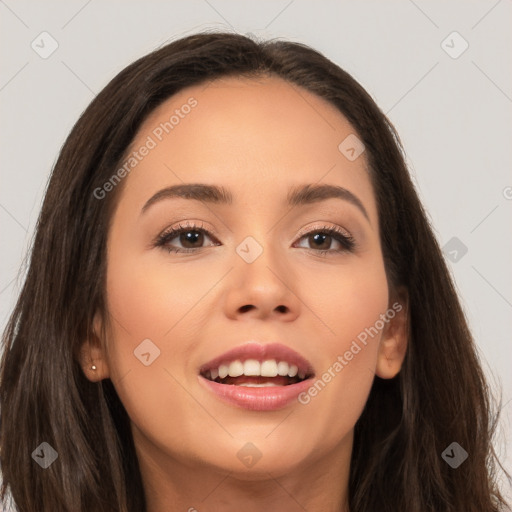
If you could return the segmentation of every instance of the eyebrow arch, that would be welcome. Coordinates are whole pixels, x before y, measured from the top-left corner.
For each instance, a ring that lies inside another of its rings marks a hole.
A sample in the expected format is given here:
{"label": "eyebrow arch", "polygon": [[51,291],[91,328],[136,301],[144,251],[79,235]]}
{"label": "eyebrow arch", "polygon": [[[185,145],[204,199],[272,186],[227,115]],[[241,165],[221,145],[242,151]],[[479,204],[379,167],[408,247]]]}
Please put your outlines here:
{"label": "eyebrow arch", "polygon": [[[150,206],[164,199],[179,198],[202,201],[209,203],[224,204],[233,204],[233,196],[229,190],[221,186],[197,183],[185,183],[167,187],[155,193],[144,205],[141,211],[141,215],[148,210]],[[300,205],[306,205],[333,198],[335,198],[347,201],[358,208],[369,222],[369,217],[366,209],[358,197],[348,190],[340,186],[328,184],[307,184],[291,188],[287,197],[287,204],[292,207]]]}

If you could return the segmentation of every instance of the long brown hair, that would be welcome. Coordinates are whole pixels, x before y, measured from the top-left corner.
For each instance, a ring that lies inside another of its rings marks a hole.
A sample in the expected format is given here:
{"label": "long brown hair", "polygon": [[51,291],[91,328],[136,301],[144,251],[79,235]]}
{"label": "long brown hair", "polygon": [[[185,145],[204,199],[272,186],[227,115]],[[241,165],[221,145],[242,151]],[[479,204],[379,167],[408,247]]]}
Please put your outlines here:
{"label": "long brown hair", "polygon": [[[395,379],[385,380],[375,377],[367,404],[356,425],[350,471],[349,496],[350,512],[497,512],[504,503],[494,478],[498,463],[492,445],[496,417],[491,395],[478,359],[475,345],[442,254],[410,178],[397,132],[366,91],[345,71],[306,45],[282,41],[256,41],[241,35],[223,33],[201,33],[175,41],[130,64],[109,83],[82,114],[65,143],[51,175],[36,230],[27,277],[3,337],[0,380],[2,501],[10,492],[20,512],[100,511],[111,512],[142,512],[147,508],[128,416],[109,379],[93,384],[86,379],[77,358],[81,343],[92,336],[93,313],[100,311],[105,319],[106,250],[109,222],[123,184],[100,201],[93,193],[112,176],[145,118],[160,104],[183,88],[229,75],[252,77],[274,75],[327,100],[346,117],[365,145],[370,175],[377,201],[381,242],[387,276],[392,287],[405,286],[409,297],[409,344],[403,367]],[[43,471],[30,455],[44,441],[58,453],[58,460]],[[467,460],[455,470],[440,455],[454,441],[470,455]]]}

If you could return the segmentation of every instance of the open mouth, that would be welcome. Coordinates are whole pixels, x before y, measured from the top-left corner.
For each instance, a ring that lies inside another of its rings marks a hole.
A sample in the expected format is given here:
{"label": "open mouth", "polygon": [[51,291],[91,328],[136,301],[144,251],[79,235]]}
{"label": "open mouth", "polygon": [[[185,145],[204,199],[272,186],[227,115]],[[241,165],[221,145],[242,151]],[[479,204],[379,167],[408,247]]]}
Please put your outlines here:
{"label": "open mouth", "polygon": [[296,365],[285,361],[278,361],[274,359],[261,361],[253,359],[248,359],[244,361],[238,360],[225,362],[214,368],[204,369],[199,373],[206,379],[221,384],[248,387],[262,387],[287,386],[299,383],[312,377],[313,374],[304,369],[300,368]]}
{"label": "open mouth", "polygon": [[204,364],[198,370],[198,376],[199,382],[208,392],[212,393],[223,402],[241,409],[263,412],[275,411],[299,403],[296,398],[308,389],[315,374],[312,364],[297,352],[283,344],[278,343],[262,344],[251,341],[228,351]]}

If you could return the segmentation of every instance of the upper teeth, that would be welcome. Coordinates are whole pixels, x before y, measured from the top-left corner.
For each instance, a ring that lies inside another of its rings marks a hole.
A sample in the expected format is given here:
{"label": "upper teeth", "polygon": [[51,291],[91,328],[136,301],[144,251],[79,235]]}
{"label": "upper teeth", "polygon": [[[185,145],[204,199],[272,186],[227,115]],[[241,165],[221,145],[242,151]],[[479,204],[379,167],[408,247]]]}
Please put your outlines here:
{"label": "upper teeth", "polygon": [[297,374],[301,379],[305,379],[305,371],[299,371],[297,366],[284,361],[277,362],[273,359],[260,362],[254,359],[249,359],[242,363],[239,359],[227,364],[222,364],[217,368],[212,368],[210,371],[211,379],[214,380],[218,377],[222,379],[228,376],[233,377],[238,377],[242,375],[249,376],[258,376],[269,377],[282,376],[295,377]]}

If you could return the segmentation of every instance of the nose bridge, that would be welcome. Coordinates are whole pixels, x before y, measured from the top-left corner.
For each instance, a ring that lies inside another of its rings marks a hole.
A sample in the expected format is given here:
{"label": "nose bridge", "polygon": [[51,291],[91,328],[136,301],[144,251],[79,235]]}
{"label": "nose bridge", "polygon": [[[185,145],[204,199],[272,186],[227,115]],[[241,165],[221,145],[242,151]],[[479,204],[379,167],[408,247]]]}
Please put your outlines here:
{"label": "nose bridge", "polygon": [[258,269],[267,265],[271,267],[275,267],[279,266],[278,256],[281,250],[278,234],[279,225],[273,217],[263,210],[261,206],[252,205],[245,210],[243,216],[239,218],[235,225],[235,253],[242,262],[236,261],[239,263],[243,262],[248,268],[258,262]]}
{"label": "nose bridge", "polygon": [[248,235],[235,246],[234,270],[227,302],[228,314],[235,315],[245,311],[256,310],[259,316],[272,314],[273,312],[284,313],[292,316],[297,315],[299,302],[293,291],[291,271],[285,260],[279,260],[284,256],[282,251],[286,249],[276,241],[275,231],[263,228],[252,235]]}
{"label": "nose bridge", "polygon": [[248,283],[253,281],[256,285],[258,281],[263,280],[269,284],[275,281],[282,283],[285,279],[284,274],[279,280],[277,274],[281,274],[281,263],[279,259],[283,257],[282,253],[282,248],[278,247],[276,242],[272,240],[272,232],[271,232],[257,238],[251,235],[246,237],[240,242],[236,248],[236,252],[240,260],[237,264],[242,268],[242,275]]}

